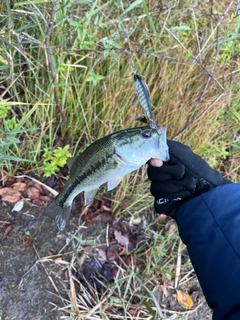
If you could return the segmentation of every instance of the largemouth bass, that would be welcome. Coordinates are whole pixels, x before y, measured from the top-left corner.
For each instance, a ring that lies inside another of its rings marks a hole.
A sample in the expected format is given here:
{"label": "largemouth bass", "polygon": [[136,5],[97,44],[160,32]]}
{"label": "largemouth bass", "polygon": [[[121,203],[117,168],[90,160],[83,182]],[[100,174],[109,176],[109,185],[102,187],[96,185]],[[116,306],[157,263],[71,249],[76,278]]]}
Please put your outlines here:
{"label": "largemouth bass", "polygon": [[70,177],[62,191],[46,208],[44,213],[48,216],[55,220],[56,225],[59,230],[63,230],[69,218],[73,200],[80,192],[84,191],[84,201],[85,205],[89,204],[94,197],[99,187],[105,183],[108,183],[108,190],[111,190],[119,184],[125,175],[139,168],[151,158],[157,158],[165,161],[169,161],[168,147],[166,141],[166,127],[158,127],[158,131],[161,131],[161,135],[154,129],[148,126],[143,127],[128,129],[113,133],[94,142],[79,155],[68,159],[67,163],[70,171]]}

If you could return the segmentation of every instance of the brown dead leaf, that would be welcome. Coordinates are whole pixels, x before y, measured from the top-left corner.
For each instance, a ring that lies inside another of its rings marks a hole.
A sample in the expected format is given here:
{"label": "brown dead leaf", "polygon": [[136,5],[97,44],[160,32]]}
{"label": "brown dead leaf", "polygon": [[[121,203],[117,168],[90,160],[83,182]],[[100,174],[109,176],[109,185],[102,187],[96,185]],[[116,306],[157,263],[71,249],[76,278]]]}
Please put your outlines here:
{"label": "brown dead leaf", "polygon": [[33,187],[29,187],[25,190],[24,195],[27,197],[25,198],[34,199],[39,198],[40,194],[40,192],[37,188]]}
{"label": "brown dead leaf", "polygon": [[13,225],[11,224],[7,226],[4,232],[4,236],[8,236],[12,231],[13,229]]}
{"label": "brown dead leaf", "polygon": [[5,187],[12,187],[12,186],[14,183],[15,182],[13,178],[8,177],[8,179],[5,183]]}
{"label": "brown dead leaf", "polygon": [[36,198],[32,200],[32,203],[37,206],[41,206],[44,205],[43,201],[40,200],[42,199]]}
{"label": "brown dead leaf", "polygon": [[87,256],[85,252],[84,251],[80,257],[79,262],[80,262],[80,266],[82,266],[86,260]]}
{"label": "brown dead leaf", "polygon": [[123,246],[127,246],[129,242],[129,237],[126,235],[122,235],[122,233],[116,230],[114,230],[114,235],[116,240],[119,244]]}
{"label": "brown dead leaf", "polygon": [[165,229],[170,235],[174,233],[175,233],[176,229],[177,229],[176,222],[171,220],[172,221],[170,221],[165,225]]}
{"label": "brown dead leaf", "polygon": [[113,261],[119,258],[119,251],[121,247],[119,244],[114,244],[110,246],[109,247],[107,250],[107,257],[108,261]]}
{"label": "brown dead leaf", "polygon": [[34,187],[39,190],[40,193],[43,193],[43,189],[41,185],[38,183],[34,181],[33,182],[33,187]]}
{"label": "brown dead leaf", "polygon": [[159,214],[158,218],[156,219],[155,223],[159,223],[157,224],[162,223],[166,223],[167,219],[168,221],[168,216],[164,214]]}
{"label": "brown dead leaf", "polygon": [[96,254],[97,252],[96,248],[91,246],[86,246],[84,249],[84,253],[92,254]]}
{"label": "brown dead leaf", "polygon": [[139,215],[133,215],[131,218],[130,223],[134,225],[138,225],[137,226],[141,224],[142,220],[141,216]]}
{"label": "brown dead leaf", "polygon": [[49,203],[51,200],[51,198],[47,196],[41,195],[39,197],[40,200],[46,203]]}
{"label": "brown dead leaf", "polygon": [[[104,223],[108,223],[112,224],[113,218],[113,216],[109,214],[110,213],[106,211],[106,212],[101,213],[97,215],[95,215],[91,217],[91,215],[88,215],[88,220],[91,222],[100,221]],[[93,213],[96,214],[96,213],[97,212]],[[100,210],[99,211],[100,213]]]}
{"label": "brown dead leaf", "polygon": [[25,190],[26,188],[27,187],[25,183],[21,182],[17,182],[13,184],[12,187],[13,189],[20,192]]}
{"label": "brown dead leaf", "polygon": [[101,258],[105,261],[107,261],[107,259],[106,252],[104,250],[100,249],[98,249],[98,254],[100,258]]}
{"label": "brown dead leaf", "polygon": [[17,191],[14,190],[14,189],[6,187],[7,188],[4,188],[0,189],[0,194],[2,201],[11,202],[9,203],[14,203],[18,202],[21,196],[21,193]]}
{"label": "brown dead leaf", "polygon": [[185,309],[191,309],[193,305],[194,304],[192,299],[190,295],[180,290],[176,290],[177,296],[177,300],[180,305]]}
{"label": "brown dead leaf", "polygon": [[0,221],[0,228],[4,228],[7,227],[10,223],[7,221]]}
{"label": "brown dead leaf", "polygon": [[24,248],[25,247],[31,244],[33,240],[33,237],[32,236],[25,238],[25,239],[23,243]]}
{"label": "brown dead leaf", "polygon": [[168,297],[168,294],[169,284],[167,280],[163,280],[163,282],[160,286],[161,289],[165,297]]}

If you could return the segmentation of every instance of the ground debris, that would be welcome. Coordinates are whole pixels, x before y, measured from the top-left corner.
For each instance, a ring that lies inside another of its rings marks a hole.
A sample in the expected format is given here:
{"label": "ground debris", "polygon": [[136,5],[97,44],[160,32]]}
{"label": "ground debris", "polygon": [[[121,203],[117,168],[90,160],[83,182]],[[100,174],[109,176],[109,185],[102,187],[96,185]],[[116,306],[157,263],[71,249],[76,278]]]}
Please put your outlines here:
{"label": "ground debris", "polygon": [[2,201],[5,202],[15,203],[19,201],[21,197],[21,193],[18,191],[14,190],[14,189],[9,187],[5,187],[5,188],[0,189],[0,196]]}
{"label": "ground debris", "polygon": [[125,222],[120,224],[120,231],[113,227],[111,228],[110,237],[110,243],[105,250],[87,246],[82,253],[79,260],[82,266],[77,271],[73,270],[73,274],[84,287],[89,288],[95,288],[99,292],[105,291],[107,286],[113,282],[119,270],[119,266],[124,269],[132,268],[138,271],[144,264],[134,256],[134,252],[139,249],[138,244],[144,242],[145,250],[150,244],[151,240],[145,239],[143,233],[140,238],[138,234],[134,234],[134,228],[131,228],[128,223]]}
{"label": "ground debris", "polygon": [[26,177],[21,176],[21,178],[16,177],[14,178],[8,178],[5,182],[4,180],[4,184],[0,185],[0,199],[4,202],[15,203],[16,207],[13,211],[21,211],[17,209],[18,208],[17,203],[24,200],[19,200],[22,199],[28,201],[37,206],[44,206],[50,202],[53,198],[49,191],[40,184]]}

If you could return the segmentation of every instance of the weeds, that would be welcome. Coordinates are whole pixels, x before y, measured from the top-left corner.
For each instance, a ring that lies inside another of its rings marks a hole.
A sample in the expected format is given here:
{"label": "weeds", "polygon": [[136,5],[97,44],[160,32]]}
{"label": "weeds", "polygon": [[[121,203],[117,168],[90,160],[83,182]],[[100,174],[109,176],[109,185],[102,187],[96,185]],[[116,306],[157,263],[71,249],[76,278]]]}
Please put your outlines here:
{"label": "weeds", "polygon": [[45,177],[49,177],[56,173],[59,169],[59,167],[63,167],[66,163],[67,162],[67,158],[71,157],[71,153],[69,151],[69,145],[67,145],[63,148],[59,147],[57,149],[51,150],[46,149],[44,150],[43,159],[43,167],[42,169],[44,173]]}

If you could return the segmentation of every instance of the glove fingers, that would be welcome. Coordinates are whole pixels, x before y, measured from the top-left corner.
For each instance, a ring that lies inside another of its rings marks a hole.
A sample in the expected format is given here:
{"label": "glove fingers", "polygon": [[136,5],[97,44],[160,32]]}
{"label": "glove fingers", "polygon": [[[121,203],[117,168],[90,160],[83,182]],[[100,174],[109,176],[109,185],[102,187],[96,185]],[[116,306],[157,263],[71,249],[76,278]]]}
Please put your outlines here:
{"label": "glove fingers", "polygon": [[153,181],[151,185],[151,190],[150,188],[151,193],[155,196],[157,194],[162,193],[166,194],[167,193],[171,194],[182,191],[182,190],[186,189],[191,190],[195,188],[196,186],[196,179],[195,179],[189,175],[187,175],[181,180],[169,180],[163,183],[159,183],[158,181]]}
{"label": "glove fingers", "polygon": [[167,140],[168,146],[169,146],[170,160],[168,163],[174,165],[177,163],[182,163],[185,167],[186,171],[196,178],[205,180],[213,187],[225,184],[232,182],[223,178],[219,172],[211,168],[206,161],[205,161],[198,155],[192,152],[191,148],[187,146],[175,141]]}
{"label": "glove fingers", "polygon": [[171,211],[172,211],[173,208],[178,206],[182,203],[187,199],[191,198],[192,194],[192,191],[186,190],[184,190],[184,191],[169,195],[170,194],[160,194],[156,196],[155,201],[155,209],[157,213],[167,213]]}
{"label": "glove fingers", "polygon": [[178,179],[176,180],[182,179],[185,173],[185,166],[179,163],[173,166],[166,163],[161,167],[154,167],[150,165],[148,167],[148,176],[149,180],[154,181],[162,182],[166,181],[170,179]]}

